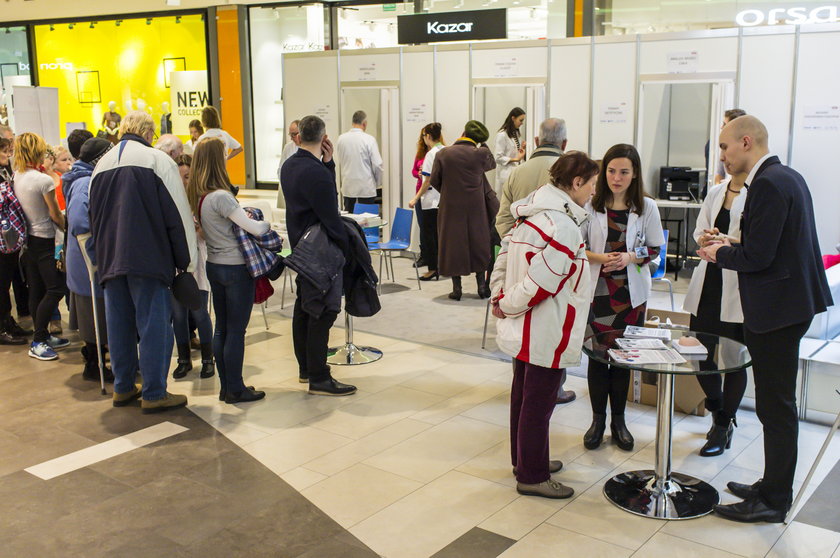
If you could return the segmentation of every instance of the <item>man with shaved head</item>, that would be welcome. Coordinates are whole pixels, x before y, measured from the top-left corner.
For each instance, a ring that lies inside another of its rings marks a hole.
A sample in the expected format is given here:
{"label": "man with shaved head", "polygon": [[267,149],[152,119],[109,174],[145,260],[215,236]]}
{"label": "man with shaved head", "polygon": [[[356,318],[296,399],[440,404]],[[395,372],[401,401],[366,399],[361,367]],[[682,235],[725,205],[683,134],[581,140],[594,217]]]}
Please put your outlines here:
{"label": "man with shaved head", "polygon": [[[783,522],[792,501],[792,488],[797,458],[798,421],[795,396],[798,368],[799,344],[813,317],[833,304],[826,279],[817,238],[812,199],[805,180],[799,173],[781,164],[778,157],[770,155],[768,148],[768,133],[762,122],[753,116],[746,115],[733,120],[723,127],[720,137],[721,158],[729,174],[748,173],[746,185],[748,193],[741,221],[741,243],[730,243],[727,237],[720,237],[697,252],[702,258],[723,268],[737,271],[744,316],[744,338],[751,355],[754,378],[756,413],[763,426],[765,460],[764,477],[752,485],[729,482],[728,489],[744,501],[729,505],[717,505],[715,511],[725,518],[746,522]],[[705,231],[710,236],[720,235],[718,230]]]}

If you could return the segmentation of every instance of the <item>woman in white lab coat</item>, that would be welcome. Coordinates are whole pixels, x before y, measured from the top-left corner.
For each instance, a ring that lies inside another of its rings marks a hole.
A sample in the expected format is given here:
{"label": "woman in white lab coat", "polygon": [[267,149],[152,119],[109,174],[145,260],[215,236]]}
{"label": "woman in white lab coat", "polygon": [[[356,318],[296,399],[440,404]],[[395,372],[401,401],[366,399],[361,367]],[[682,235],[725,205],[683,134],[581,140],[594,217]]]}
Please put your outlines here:
{"label": "woman in white lab coat", "polygon": [[525,157],[525,145],[521,138],[520,129],[524,122],[526,115],[523,109],[516,107],[509,112],[495,139],[494,154],[496,165],[496,175],[495,190],[497,197],[501,198],[502,189],[508,177],[512,171]]}
{"label": "woman in white lab coat", "polygon": [[[743,343],[743,315],[740,300],[738,279],[736,271],[726,270],[702,260],[692,276],[683,307],[691,316],[690,326],[693,331],[716,334]],[[697,379],[706,395],[705,406],[712,414],[713,424],[707,436],[707,442],[700,451],[701,456],[718,456],[730,447],[737,412],[747,386],[747,373],[743,369],[736,372],[727,373],[724,380],[721,374],[698,375]],[[699,212],[694,233],[694,240],[703,248],[717,234],[728,236],[733,242],[740,242],[740,222],[747,195],[744,183],[747,177],[747,173],[740,173],[729,178],[710,189]],[[708,350],[710,355],[714,355],[717,342],[698,336]],[[717,369],[713,362],[703,361],[700,369]]]}
{"label": "woman in white lab coat", "polygon": [[[604,155],[594,197],[587,207],[591,217],[582,229],[590,266],[593,299],[589,321],[591,333],[625,329],[629,325],[640,326],[644,324],[646,305],[652,281],[648,263],[658,255],[664,240],[659,213],[655,201],[644,194],[640,157],[635,147],[625,144],[619,144],[610,148]],[[590,359],[588,367],[588,384],[594,421],[584,436],[584,444],[587,449],[595,449],[602,443],[606,424],[606,409],[608,400],[610,405],[612,442],[625,451],[633,450],[635,440],[626,426],[624,414],[629,386],[630,371],[609,366]]]}

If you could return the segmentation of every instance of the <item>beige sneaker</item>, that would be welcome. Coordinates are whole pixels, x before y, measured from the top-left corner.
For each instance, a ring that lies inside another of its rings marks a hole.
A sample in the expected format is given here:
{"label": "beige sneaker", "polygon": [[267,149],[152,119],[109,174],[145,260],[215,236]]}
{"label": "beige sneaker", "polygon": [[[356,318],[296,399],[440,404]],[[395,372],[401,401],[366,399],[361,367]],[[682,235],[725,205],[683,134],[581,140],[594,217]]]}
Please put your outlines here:
{"label": "beige sneaker", "polygon": [[574,490],[552,479],[548,480],[538,484],[527,484],[517,482],[517,493],[524,495],[528,495],[556,499],[562,499],[569,498],[574,494]]}
{"label": "beige sneaker", "polygon": [[121,393],[113,392],[113,407],[120,407],[128,405],[133,401],[137,399],[141,396],[141,387],[138,383],[134,387],[133,391],[125,393]]}
{"label": "beige sneaker", "polygon": [[187,399],[186,395],[172,394],[167,391],[165,395],[162,399],[151,401],[143,399],[141,403],[142,412],[146,414],[161,412],[182,407],[184,407],[187,403]]}

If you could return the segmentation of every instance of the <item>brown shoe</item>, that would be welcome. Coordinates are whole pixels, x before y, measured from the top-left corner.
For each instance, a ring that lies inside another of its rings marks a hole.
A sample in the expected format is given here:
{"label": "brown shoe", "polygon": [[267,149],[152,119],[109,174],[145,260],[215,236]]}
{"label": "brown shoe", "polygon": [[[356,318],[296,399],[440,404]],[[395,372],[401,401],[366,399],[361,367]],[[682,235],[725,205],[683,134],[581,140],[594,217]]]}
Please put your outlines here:
{"label": "brown shoe", "polygon": [[60,320],[53,320],[49,322],[49,327],[48,329],[50,334],[55,335],[61,335],[63,332],[62,326]]}
{"label": "brown shoe", "polygon": [[558,393],[556,404],[564,404],[572,402],[576,399],[576,393],[571,390],[563,390]]}
{"label": "brown shoe", "polygon": [[542,483],[534,484],[517,483],[517,493],[524,495],[538,496],[547,498],[558,499],[570,498],[574,494],[574,490],[550,478]]}
{"label": "brown shoe", "polygon": [[120,407],[128,405],[133,401],[137,399],[141,396],[141,386],[138,384],[134,386],[134,390],[130,392],[125,393],[121,393],[113,392],[113,407]]}
{"label": "brown shoe", "polygon": [[142,412],[145,414],[156,413],[183,407],[187,405],[187,399],[186,395],[172,394],[167,391],[162,399],[151,401],[143,399],[141,403]]}

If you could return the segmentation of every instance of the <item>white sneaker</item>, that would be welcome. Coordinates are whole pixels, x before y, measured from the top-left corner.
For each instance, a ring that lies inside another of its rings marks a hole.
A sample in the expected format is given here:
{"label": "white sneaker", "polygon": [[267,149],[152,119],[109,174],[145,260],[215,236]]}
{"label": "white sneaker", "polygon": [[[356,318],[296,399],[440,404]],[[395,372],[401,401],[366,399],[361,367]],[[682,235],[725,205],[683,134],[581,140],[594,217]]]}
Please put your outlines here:
{"label": "white sneaker", "polygon": [[27,356],[41,360],[46,361],[59,359],[57,353],[45,342],[32,342]]}

